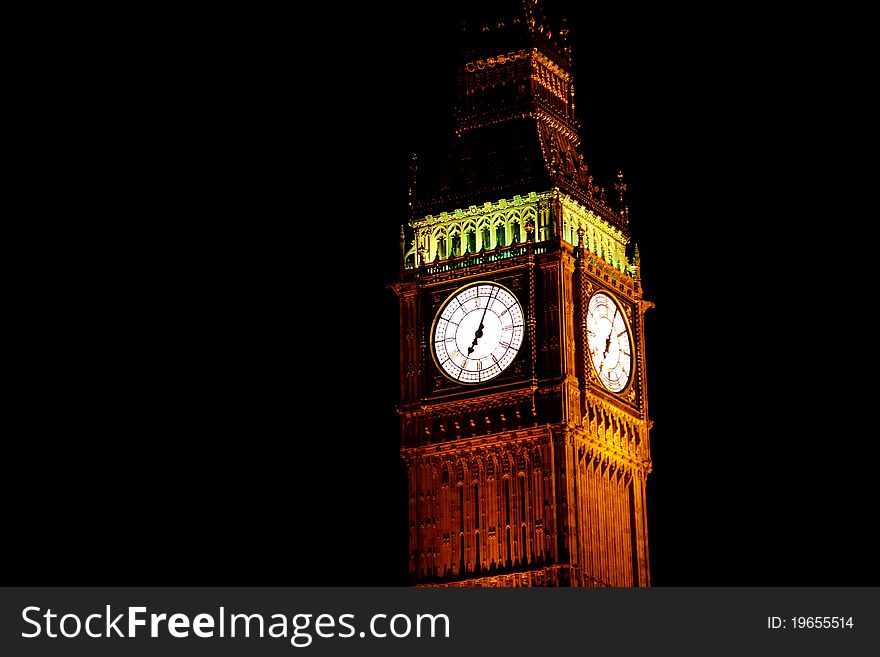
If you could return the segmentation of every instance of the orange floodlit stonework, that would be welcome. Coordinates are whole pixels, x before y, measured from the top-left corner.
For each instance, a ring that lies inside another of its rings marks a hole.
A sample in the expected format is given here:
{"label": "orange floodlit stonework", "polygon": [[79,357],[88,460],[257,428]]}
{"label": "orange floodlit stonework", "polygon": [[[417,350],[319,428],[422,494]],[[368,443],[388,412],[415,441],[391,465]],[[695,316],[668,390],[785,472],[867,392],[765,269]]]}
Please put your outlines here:
{"label": "orange floodlit stonework", "polygon": [[651,470],[643,313],[653,305],[642,298],[638,249],[629,245],[629,217],[623,196],[626,186],[621,175],[616,182],[618,208],[610,207],[580,154],[570,56],[564,28],[554,32],[540,16],[534,1],[498,3],[498,14],[471,12],[464,24],[464,51],[460,65],[456,136],[441,158],[414,158],[410,221],[402,235],[400,278],[391,285],[400,299],[401,451],[408,475],[410,579],[414,585],[457,586],[649,586],[650,580],[644,483]]}

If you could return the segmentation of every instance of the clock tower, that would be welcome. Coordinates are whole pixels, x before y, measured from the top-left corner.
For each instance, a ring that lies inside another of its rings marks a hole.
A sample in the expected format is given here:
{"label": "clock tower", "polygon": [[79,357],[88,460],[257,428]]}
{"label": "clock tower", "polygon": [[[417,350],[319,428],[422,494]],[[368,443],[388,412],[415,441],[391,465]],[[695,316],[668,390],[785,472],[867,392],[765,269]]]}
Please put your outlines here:
{"label": "clock tower", "polygon": [[400,300],[400,406],[402,451],[408,478],[410,580],[415,585],[470,586],[648,586],[650,582],[645,497],[646,478],[651,469],[642,313],[652,304],[642,299],[638,248],[629,249],[629,216],[623,204],[624,183],[618,175],[614,208],[593,178],[581,153],[566,26],[552,27],[535,0],[510,0],[474,4],[463,20],[455,128],[449,148],[439,157],[414,158],[409,222],[402,234],[400,278],[391,285]]}

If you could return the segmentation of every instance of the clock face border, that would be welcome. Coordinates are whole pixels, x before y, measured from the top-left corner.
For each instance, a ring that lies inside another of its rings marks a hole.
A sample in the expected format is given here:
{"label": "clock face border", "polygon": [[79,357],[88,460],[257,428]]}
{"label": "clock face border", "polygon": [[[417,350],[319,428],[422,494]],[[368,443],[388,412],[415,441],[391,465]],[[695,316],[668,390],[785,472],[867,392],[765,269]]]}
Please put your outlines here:
{"label": "clock face border", "polygon": [[589,305],[597,295],[602,294],[609,298],[616,305],[623,320],[627,331],[627,339],[629,343],[631,355],[631,364],[629,376],[626,385],[616,392],[607,387],[596,369],[589,347],[589,341],[586,337],[585,351],[585,355],[590,364],[592,371],[597,378],[603,392],[610,395],[623,396],[634,384],[637,372],[637,363],[635,347],[635,334],[631,323],[627,314],[624,310],[625,306],[614,293],[607,289],[600,288],[590,295],[587,301],[587,312],[589,315]]}
{"label": "clock face border", "polygon": [[[526,316],[522,301],[509,287],[499,282],[491,280],[478,280],[469,282],[460,286],[453,291],[445,293],[445,299],[440,303],[431,323],[428,339],[428,350],[434,365],[439,372],[449,381],[463,387],[472,387],[490,384],[497,381],[506,374],[510,373],[514,364],[523,352],[523,348],[526,343],[527,335],[525,320]],[[500,372],[494,376],[483,381],[464,381],[451,377],[438,362],[434,341],[438,321],[452,299],[465,290],[480,285],[490,285],[498,287],[505,291],[515,299],[523,319],[522,339],[516,353],[510,363]]]}

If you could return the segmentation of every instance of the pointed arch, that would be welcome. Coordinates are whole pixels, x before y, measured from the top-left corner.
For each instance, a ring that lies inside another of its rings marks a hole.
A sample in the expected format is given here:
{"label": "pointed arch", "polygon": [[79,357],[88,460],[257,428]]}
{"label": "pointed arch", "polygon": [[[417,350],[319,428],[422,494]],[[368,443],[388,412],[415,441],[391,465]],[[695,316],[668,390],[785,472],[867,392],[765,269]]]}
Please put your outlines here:
{"label": "pointed arch", "polygon": [[488,250],[492,248],[492,224],[489,216],[481,216],[477,223],[478,242],[477,246],[478,250]]}
{"label": "pointed arch", "polygon": [[468,221],[462,225],[462,254],[467,253],[475,253],[477,250],[477,232],[475,223],[472,221]]}
{"label": "pointed arch", "polygon": [[461,231],[459,225],[455,224],[449,229],[449,257],[456,257],[461,255]]}
{"label": "pointed arch", "polygon": [[441,260],[447,258],[447,233],[445,227],[438,227],[433,230],[431,234],[429,258],[429,261],[433,260],[438,256]]}
{"label": "pointed arch", "polygon": [[521,241],[521,224],[519,212],[513,211],[507,214],[507,226],[508,244],[515,244]]}
{"label": "pointed arch", "polygon": [[507,245],[507,233],[506,220],[503,214],[500,213],[493,216],[492,223],[493,228],[494,244],[495,248],[503,247]]}

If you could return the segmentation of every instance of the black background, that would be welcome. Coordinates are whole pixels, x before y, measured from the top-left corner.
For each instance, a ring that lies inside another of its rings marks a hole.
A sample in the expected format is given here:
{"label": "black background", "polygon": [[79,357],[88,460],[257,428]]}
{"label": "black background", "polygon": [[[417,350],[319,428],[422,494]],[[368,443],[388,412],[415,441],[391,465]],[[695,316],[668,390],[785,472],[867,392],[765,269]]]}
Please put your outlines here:
{"label": "black background", "polygon": [[[25,363],[9,402],[22,416],[8,435],[6,541],[17,584],[262,585],[406,585],[406,503],[396,415],[398,350],[396,297],[385,286],[397,276],[398,231],[405,220],[409,154],[431,148],[450,130],[456,56],[456,11],[434,1],[397,9],[329,4],[282,15],[160,15],[117,18],[114,30],[90,28],[51,50],[54,35],[66,32],[63,16],[34,30],[35,90],[31,154],[39,180],[25,218],[35,232],[26,239],[24,338]],[[684,10],[549,4],[549,13],[567,13],[572,26],[578,109],[587,161],[609,189],[617,168],[626,173],[633,234],[641,249],[645,295],[658,305],[646,319],[654,471],[647,485],[652,575],[654,585],[876,585],[866,533],[873,522],[871,387],[856,378],[867,369],[870,341],[859,330],[866,309],[835,297],[865,283],[866,248],[856,242],[862,213],[848,202],[852,168],[846,151],[858,137],[838,111],[848,84],[827,45],[801,26],[813,17],[740,13],[684,14]]]}

